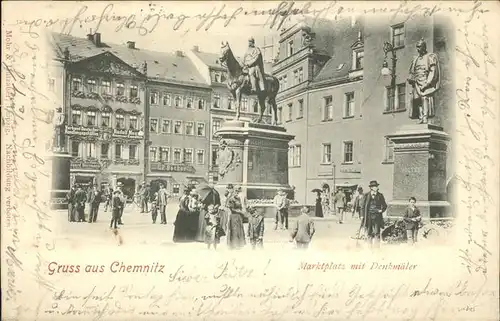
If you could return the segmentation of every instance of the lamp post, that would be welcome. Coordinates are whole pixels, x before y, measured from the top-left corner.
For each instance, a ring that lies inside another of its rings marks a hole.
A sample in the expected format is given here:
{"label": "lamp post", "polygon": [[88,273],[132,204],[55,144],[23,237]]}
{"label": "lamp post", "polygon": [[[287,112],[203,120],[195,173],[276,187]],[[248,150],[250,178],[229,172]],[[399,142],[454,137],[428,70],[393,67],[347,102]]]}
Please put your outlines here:
{"label": "lamp post", "polygon": [[[384,76],[390,76],[391,78],[391,87],[395,87],[396,76],[395,71],[396,73],[396,61],[397,63],[396,51],[394,47],[391,43],[387,42],[384,42],[383,49],[385,55],[384,57],[384,61],[382,66],[381,73]],[[391,53],[392,68],[391,69],[388,67],[387,56],[388,53]]]}

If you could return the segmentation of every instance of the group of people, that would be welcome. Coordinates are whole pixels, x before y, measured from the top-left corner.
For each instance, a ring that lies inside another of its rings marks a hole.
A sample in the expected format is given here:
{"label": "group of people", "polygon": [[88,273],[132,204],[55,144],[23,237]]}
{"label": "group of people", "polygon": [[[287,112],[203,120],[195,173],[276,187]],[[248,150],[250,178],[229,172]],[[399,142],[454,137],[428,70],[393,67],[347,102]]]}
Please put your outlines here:
{"label": "group of people", "polygon": [[[126,197],[122,189],[124,185],[119,181],[115,191],[110,187],[103,190],[99,189],[97,184],[90,184],[86,186],[83,184],[75,184],[72,186],[67,194],[66,199],[68,203],[68,222],[82,222],[95,223],[97,219],[100,205],[103,201],[105,203],[104,208],[104,212],[108,212],[108,209],[112,211],[112,220],[110,225],[123,225],[122,219],[123,211],[126,201]],[[86,208],[88,214],[87,219],[85,214]]]}
{"label": "group of people", "polygon": [[[377,181],[373,180],[369,185],[370,191],[367,193],[363,193],[363,187],[358,187],[358,193],[354,200],[353,207],[353,218],[356,213],[361,220],[360,228],[357,237],[361,237],[364,232],[368,240],[371,245],[379,246],[380,242],[381,231],[384,227],[383,213],[387,210],[387,204],[382,193],[379,192],[379,185]],[[417,241],[418,230],[420,226],[421,218],[420,210],[416,206],[416,197],[410,197],[408,201],[409,203],[403,214],[403,219],[406,230],[408,242],[412,245]]]}

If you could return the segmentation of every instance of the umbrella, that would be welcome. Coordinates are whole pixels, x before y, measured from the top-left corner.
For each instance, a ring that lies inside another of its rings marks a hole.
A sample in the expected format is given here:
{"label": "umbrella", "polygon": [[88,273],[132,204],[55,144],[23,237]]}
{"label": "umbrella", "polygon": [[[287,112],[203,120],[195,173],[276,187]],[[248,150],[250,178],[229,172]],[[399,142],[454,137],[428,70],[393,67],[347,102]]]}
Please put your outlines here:
{"label": "umbrella", "polygon": [[219,192],[209,185],[204,184],[199,186],[196,190],[200,198],[201,202],[207,205],[221,205],[220,197]]}
{"label": "umbrella", "polygon": [[314,189],[310,192],[317,193],[322,193],[322,190],[317,188]]}

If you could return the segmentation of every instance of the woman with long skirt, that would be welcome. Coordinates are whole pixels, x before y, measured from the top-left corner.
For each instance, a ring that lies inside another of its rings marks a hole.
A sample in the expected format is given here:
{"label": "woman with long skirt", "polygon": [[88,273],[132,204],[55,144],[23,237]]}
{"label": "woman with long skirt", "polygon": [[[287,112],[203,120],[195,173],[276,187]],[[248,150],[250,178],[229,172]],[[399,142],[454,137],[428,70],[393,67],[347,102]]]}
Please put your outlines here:
{"label": "woman with long skirt", "polygon": [[318,217],[324,217],[323,212],[322,202],[321,193],[320,194],[318,191],[317,196],[315,203],[315,216]]}
{"label": "woman with long skirt", "polygon": [[174,229],[173,240],[175,243],[186,242],[190,242],[190,212],[189,208],[190,200],[189,193],[190,195],[191,189],[186,187],[183,194],[180,199],[179,208],[174,225]]}
{"label": "woman with long skirt", "polygon": [[243,222],[244,213],[243,212],[242,205],[240,197],[236,194],[232,194],[228,200],[227,199],[227,204],[229,208],[230,212],[228,223],[227,234],[227,239],[228,245],[230,249],[240,249],[246,244],[245,237]]}

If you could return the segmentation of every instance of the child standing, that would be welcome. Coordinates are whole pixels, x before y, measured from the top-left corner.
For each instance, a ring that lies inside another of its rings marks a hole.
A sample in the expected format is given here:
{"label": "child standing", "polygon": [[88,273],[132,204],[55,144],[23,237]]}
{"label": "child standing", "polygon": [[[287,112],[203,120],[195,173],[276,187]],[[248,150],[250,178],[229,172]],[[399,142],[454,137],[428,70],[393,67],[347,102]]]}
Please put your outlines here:
{"label": "child standing", "polygon": [[295,240],[298,249],[304,249],[308,248],[310,242],[315,232],[313,220],[309,216],[309,208],[304,206],[301,210],[301,215],[297,218],[293,231],[292,229],[291,238],[292,243]]}
{"label": "child standing", "polygon": [[112,203],[112,217],[110,225],[110,229],[111,228],[117,229],[118,220],[120,219],[121,212],[123,208],[123,204],[121,196],[120,191],[116,190],[113,194]]}
{"label": "child standing", "polygon": [[157,217],[159,208],[158,203],[158,192],[155,192],[152,199],[152,209],[151,207],[152,219],[154,225],[156,222]]}
{"label": "child standing", "polygon": [[421,221],[421,215],[419,210],[416,206],[416,197],[410,197],[409,201],[409,205],[405,211],[403,218],[406,226],[407,236],[408,242],[411,246],[417,241],[417,237],[419,225]]}
{"label": "child standing", "polygon": [[220,242],[220,237],[223,236],[223,233],[221,225],[221,218],[219,214],[219,209],[218,205],[214,205],[210,204],[212,205],[208,205],[207,212],[205,215],[206,224],[205,231],[205,242],[209,250],[213,244],[214,249],[217,249],[217,246]]}
{"label": "child standing", "polygon": [[263,248],[264,223],[263,215],[257,211],[253,206],[247,209],[250,216],[248,224],[247,235],[254,250],[257,247],[261,249]]}

